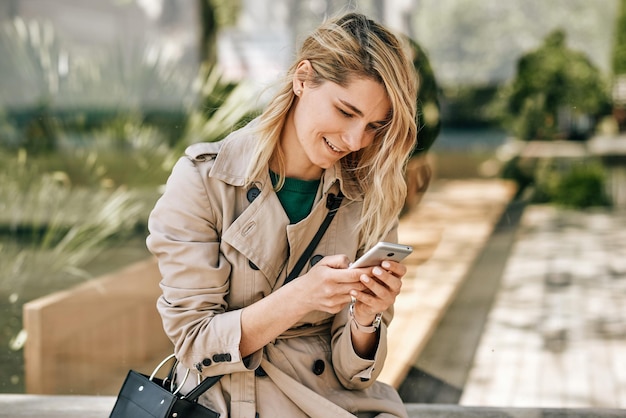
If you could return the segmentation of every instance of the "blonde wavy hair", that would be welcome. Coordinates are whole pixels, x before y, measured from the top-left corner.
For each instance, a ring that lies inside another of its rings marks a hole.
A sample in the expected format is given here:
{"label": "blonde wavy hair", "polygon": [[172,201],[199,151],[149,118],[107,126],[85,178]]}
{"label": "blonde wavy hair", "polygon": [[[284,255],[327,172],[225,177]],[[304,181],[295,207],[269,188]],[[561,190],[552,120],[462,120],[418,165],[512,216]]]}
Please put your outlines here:
{"label": "blonde wavy hair", "polygon": [[278,163],[280,178],[284,177],[284,160],[279,141],[288,113],[294,102],[292,83],[297,64],[304,60],[309,60],[314,70],[310,81],[314,86],[329,81],[345,87],[356,78],[368,78],[383,84],[391,104],[391,112],[388,123],[378,131],[372,145],[345,157],[341,161],[345,179],[355,182],[363,196],[363,207],[359,230],[359,246],[369,248],[388,233],[395,223],[404,203],[407,191],[404,174],[408,158],[416,142],[417,133],[416,118],[417,76],[403,44],[386,28],[361,14],[349,13],[342,16],[328,20],[305,39],[293,64],[287,72],[285,80],[260,117],[256,129],[260,137],[255,150],[255,164],[249,168],[247,179],[259,178],[273,156]]}

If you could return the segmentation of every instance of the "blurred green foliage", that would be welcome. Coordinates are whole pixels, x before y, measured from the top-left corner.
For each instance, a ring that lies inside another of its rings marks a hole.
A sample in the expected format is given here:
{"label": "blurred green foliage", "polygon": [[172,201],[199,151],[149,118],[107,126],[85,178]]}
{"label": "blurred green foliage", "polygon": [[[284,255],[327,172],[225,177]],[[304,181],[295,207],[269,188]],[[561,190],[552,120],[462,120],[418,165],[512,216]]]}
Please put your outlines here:
{"label": "blurred green foliage", "polygon": [[605,190],[606,176],[603,166],[596,161],[583,160],[561,168],[545,164],[541,166],[535,176],[534,191],[532,201],[541,203],[548,202],[565,207],[582,209],[599,206],[609,206],[611,202]]}
{"label": "blurred green foliage", "polygon": [[552,190],[553,197],[552,200],[554,203],[568,207],[579,208],[586,208],[598,206],[607,206],[611,203],[606,191],[606,176],[604,168],[601,164],[597,163],[587,163],[574,165],[565,173],[559,178],[557,187]]}
{"label": "blurred green foliage", "polygon": [[[542,46],[520,58],[517,65],[517,73],[511,84],[506,86],[502,96],[505,104],[501,115],[505,126],[519,138],[524,140],[543,139],[586,139],[593,131],[595,117],[608,112],[610,102],[607,86],[599,71],[584,54],[570,49],[566,46],[565,33],[559,29],[547,36]],[[580,119],[585,123],[579,124]]]}
{"label": "blurred green foliage", "polygon": [[533,203],[550,203],[565,207],[581,209],[600,206],[611,206],[611,200],[607,193],[607,175],[604,167],[601,162],[591,157],[574,160],[551,158],[527,160],[523,160],[519,157],[515,157],[505,164],[502,174],[503,178],[514,180],[518,186],[518,192],[517,197],[523,197]]}
{"label": "blurred green foliage", "polygon": [[413,155],[418,155],[424,153],[429,150],[440,133],[441,127],[441,122],[439,98],[439,91],[435,75],[430,63],[427,55],[423,48],[414,40],[407,38],[412,55],[412,61],[418,75],[417,119],[418,127],[417,143]]}
{"label": "blurred green foliage", "polygon": [[446,86],[442,87],[442,95],[446,110],[442,116],[444,125],[459,128],[473,129],[498,126],[500,122],[498,111],[496,105],[500,91],[498,85],[459,85],[455,86]]}
{"label": "blurred green foliage", "polygon": [[616,23],[612,59],[612,69],[614,75],[626,74],[626,0],[619,0],[619,12]]}

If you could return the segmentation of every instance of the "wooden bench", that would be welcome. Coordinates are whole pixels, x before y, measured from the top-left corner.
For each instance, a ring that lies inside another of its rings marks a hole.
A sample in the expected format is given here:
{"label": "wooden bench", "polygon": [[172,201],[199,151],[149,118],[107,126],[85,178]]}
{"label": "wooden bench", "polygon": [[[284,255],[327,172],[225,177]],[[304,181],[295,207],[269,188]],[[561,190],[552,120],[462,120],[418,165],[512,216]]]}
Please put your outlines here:
{"label": "wooden bench", "polygon": [[[154,259],[148,259],[76,287],[32,301],[24,305],[24,326],[28,335],[25,351],[26,392],[33,394],[117,394],[129,368],[148,372],[173,349],[164,332],[155,306],[159,291],[160,274]],[[406,260],[409,270],[401,293],[396,304],[396,316],[389,330],[389,354],[380,379],[396,387],[400,385],[452,300],[468,269],[487,239],[514,192],[513,183],[497,180],[436,181],[424,196],[420,205],[410,210],[402,217],[399,233],[401,242],[413,245],[416,251]]]}
{"label": "wooden bench", "polygon": [[28,335],[24,351],[26,391],[33,394],[117,394],[129,368],[149,369],[172,350],[172,345],[163,332],[160,318],[156,310],[156,300],[160,292],[159,286],[160,274],[155,260],[148,259],[73,288],[46,296],[27,303],[23,308],[23,323]]}

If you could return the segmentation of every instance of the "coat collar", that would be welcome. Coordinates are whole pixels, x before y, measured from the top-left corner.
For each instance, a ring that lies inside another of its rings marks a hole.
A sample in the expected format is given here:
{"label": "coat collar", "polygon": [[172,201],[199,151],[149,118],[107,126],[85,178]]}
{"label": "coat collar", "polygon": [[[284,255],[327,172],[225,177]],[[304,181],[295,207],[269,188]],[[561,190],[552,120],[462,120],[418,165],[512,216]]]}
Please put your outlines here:
{"label": "coat collar", "polygon": [[[248,167],[251,163],[255,140],[259,136],[254,130],[255,125],[254,121],[245,127],[232,133],[219,143],[219,150],[210,173],[210,176],[235,186],[244,186],[246,173]],[[358,201],[362,200],[362,195],[355,183],[349,180],[343,180],[349,176],[342,168],[340,162],[336,162],[334,166],[326,170],[323,175],[322,182],[323,187],[322,191],[325,196],[337,182],[343,193],[349,200]],[[262,184],[270,181],[267,171],[263,176],[264,178],[254,179]]]}

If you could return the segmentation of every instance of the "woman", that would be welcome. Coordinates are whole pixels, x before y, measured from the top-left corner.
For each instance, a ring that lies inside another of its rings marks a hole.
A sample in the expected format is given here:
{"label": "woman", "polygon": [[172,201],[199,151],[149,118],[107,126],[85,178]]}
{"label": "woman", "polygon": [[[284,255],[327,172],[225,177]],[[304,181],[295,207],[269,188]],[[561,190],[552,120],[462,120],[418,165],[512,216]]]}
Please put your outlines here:
{"label": "woman", "polygon": [[[217,143],[201,143],[190,146],[173,170],[164,193],[150,215],[148,248],[158,258],[162,279],[158,309],[181,364],[204,376],[225,375],[200,400],[223,417],[272,417],[339,416],[347,410],[359,416],[407,416],[401,400],[392,387],[376,381],[386,356],[386,331],[406,267],[391,261],[370,269],[348,269],[349,264],[379,240],[396,241],[397,218],[407,193],[402,170],[415,142],[416,75],[398,40],[386,29],[362,15],[352,13],[327,22],[305,40],[284,84],[259,118]],[[302,271],[295,271],[297,278],[287,277],[328,214],[327,196],[344,196],[338,211]],[[196,383],[187,382],[182,393]]]}

